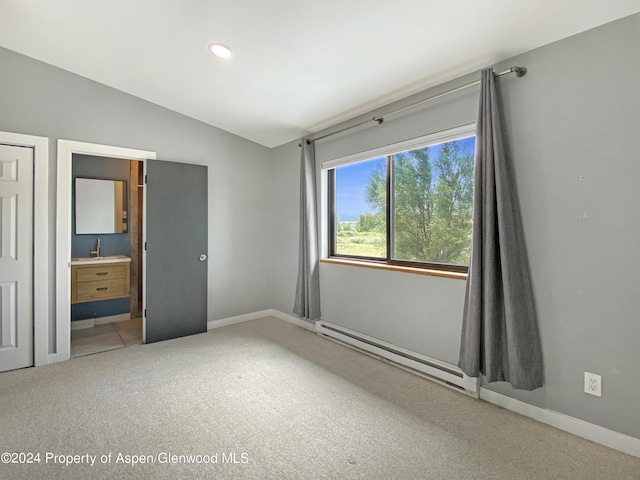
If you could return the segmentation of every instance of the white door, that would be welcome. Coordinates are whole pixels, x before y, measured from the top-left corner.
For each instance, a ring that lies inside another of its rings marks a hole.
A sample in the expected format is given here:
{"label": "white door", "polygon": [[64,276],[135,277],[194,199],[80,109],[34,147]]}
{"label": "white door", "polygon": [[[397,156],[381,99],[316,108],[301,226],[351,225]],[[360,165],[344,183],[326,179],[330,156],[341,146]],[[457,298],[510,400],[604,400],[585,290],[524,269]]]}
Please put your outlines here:
{"label": "white door", "polygon": [[33,148],[0,145],[0,372],[33,365],[33,330],[32,279],[33,245],[32,233],[33,217]]}

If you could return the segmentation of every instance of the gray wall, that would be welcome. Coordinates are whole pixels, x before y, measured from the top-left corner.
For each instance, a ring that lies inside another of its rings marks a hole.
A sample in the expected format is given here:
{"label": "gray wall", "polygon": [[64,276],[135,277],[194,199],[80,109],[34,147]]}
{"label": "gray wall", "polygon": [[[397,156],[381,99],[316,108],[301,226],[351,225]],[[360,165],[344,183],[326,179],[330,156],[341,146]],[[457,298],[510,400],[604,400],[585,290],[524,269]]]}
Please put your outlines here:
{"label": "gray wall", "polygon": [[50,137],[49,217],[50,249],[50,349],[54,348],[55,334],[55,273],[56,151],[57,139],[63,139],[155,151],[158,159],[209,165],[209,321],[269,308],[268,263],[269,244],[263,232],[269,231],[271,212],[267,200],[269,184],[263,180],[270,176],[269,149],[166,109],[65,71],[0,47],[0,130]]}
{"label": "gray wall", "polygon": [[[640,71],[636,48],[640,43],[640,15],[636,15],[538,49],[496,66],[497,71],[516,64],[528,67],[530,73],[518,80],[512,75],[499,79],[513,158],[541,332],[546,377],[545,386],[533,392],[518,392],[505,383],[488,384],[488,388],[541,407],[551,409],[640,439],[638,416],[640,397],[637,368],[640,363],[640,254],[640,193],[637,185],[640,173]],[[322,318],[452,363],[457,363],[464,287],[463,281],[333,265],[321,264]],[[319,142],[316,147],[318,162],[476,120],[477,90],[449,97],[399,118],[390,118],[381,126],[366,127]],[[272,304],[276,309],[291,312],[296,273],[299,151],[294,143],[272,150],[275,175],[274,209],[290,217],[290,224],[279,219],[272,246],[273,269]],[[586,370],[603,375],[603,395],[601,399],[583,393],[583,375]],[[480,77],[474,74],[413,97],[424,97]]]}

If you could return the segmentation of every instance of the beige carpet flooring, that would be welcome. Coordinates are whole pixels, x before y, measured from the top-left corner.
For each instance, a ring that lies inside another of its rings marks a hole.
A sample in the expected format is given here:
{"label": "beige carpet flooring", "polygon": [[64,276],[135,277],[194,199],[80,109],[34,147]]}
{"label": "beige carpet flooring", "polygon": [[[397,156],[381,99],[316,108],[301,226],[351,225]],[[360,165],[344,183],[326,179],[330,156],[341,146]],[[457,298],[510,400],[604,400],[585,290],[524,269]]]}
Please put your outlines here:
{"label": "beige carpet flooring", "polygon": [[[228,479],[640,479],[640,460],[579,438],[454,391],[320,337],[273,317],[212,330],[204,334],[148,345],[139,345],[73,359],[67,362],[0,374],[0,451],[39,455],[40,464],[0,464],[1,479],[174,479],[189,478]],[[29,460],[29,456],[14,457],[16,461]],[[155,463],[133,463],[152,459]]]}

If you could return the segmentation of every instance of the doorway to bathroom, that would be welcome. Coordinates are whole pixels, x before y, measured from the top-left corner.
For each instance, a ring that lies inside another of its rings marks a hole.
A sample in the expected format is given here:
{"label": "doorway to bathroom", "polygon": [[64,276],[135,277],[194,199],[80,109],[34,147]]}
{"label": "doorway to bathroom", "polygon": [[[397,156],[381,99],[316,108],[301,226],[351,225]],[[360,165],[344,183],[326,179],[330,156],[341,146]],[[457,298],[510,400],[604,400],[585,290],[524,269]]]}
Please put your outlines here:
{"label": "doorway to bathroom", "polygon": [[[114,250],[110,253],[104,249],[111,247],[102,243],[106,234],[87,236],[87,240],[76,240],[72,243],[72,233],[75,229],[73,201],[74,185],[73,171],[74,156],[82,156],[97,157],[98,160],[118,159],[130,165],[136,165],[136,180],[127,182],[127,193],[134,185],[137,193],[141,184],[138,180],[145,161],[155,158],[155,152],[112,146],[64,140],[58,140],[57,158],[56,231],[56,310],[55,321],[56,353],[59,360],[71,359],[71,341],[72,323],[86,321],[78,317],[72,322],[72,297],[72,283],[87,281],[87,285],[91,284],[91,275],[97,276],[117,270],[116,277],[119,281],[129,268],[111,264],[109,270],[93,269],[91,264],[83,265],[88,270],[78,277],[78,265],[72,265],[72,249],[77,247],[81,256],[73,258],[88,259],[93,256],[89,253],[97,250],[97,238],[101,238],[101,251],[99,256],[114,257],[121,253]],[[125,288],[128,299],[118,301],[129,305],[129,313],[119,317],[117,313],[109,315],[94,309],[96,317],[113,316],[112,323],[130,320],[132,315],[142,317],[144,306],[144,289],[141,284],[144,274],[144,261],[139,261],[138,266],[140,274],[132,283],[130,275],[128,284]],[[144,226],[139,224],[138,235],[138,246],[131,247],[129,242],[129,252],[141,252],[140,243],[144,234]],[[136,202],[140,194],[128,195],[129,204]],[[97,295],[110,294],[109,290],[94,290]],[[133,296],[129,293],[132,285],[137,287],[137,292]],[[133,210],[143,213],[143,205],[138,205]],[[142,338],[144,339],[144,318],[142,318]],[[139,293],[142,292],[142,307],[139,301]],[[135,262],[136,255],[132,255],[129,261]],[[120,246],[127,244],[120,238]],[[88,293],[83,290],[79,298]],[[82,290],[76,289],[75,296]],[[71,275],[74,269],[77,276]],[[128,235],[130,243],[132,235]],[[127,216],[127,222],[132,220]],[[123,288],[121,283],[118,288]]]}
{"label": "doorway to bathroom", "polygon": [[[143,164],[144,172],[142,235],[142,342],[149,343],[206,332],[208,324],[208,227],[209,223],[208,204],[208,186],[211,182],[207,166],[182,162],[156,161],[156,152],[58,139],[56,211],[56,286],[55,345],[57,361],[69,359],[71,354],[71,314],[72,282],[89,281],[85,275],[72,274],[71,248],[72,200],[72,158],[74,154],[88,155],[137,161]],[[110,261],[121,262],[122,258],[116,254]],[[89,272],[88,277],[105,271]]]}
{"label": "doorway to bathroom", "polygon": [[78,357],[142,343],[142,300],[143,286],[142,255],[143,250],[142,233],[144,205],[144,170],[142,161],[77,153],[73,153],[71,171],[72,180],[71,215],[71,357]]}

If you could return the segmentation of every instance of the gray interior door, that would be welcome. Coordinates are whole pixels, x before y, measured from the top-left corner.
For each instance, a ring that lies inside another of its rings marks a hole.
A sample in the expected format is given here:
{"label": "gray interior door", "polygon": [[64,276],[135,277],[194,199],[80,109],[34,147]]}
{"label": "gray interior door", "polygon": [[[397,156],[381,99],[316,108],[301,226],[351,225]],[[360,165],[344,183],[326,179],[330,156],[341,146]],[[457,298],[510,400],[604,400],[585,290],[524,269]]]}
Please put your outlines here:
{"label": "gray interior door", "polygon": [[207,235],[208,231],[207,198],[207,166],[149,160],[145,162],[146,174],[146,286],[145,292],[146,308],[144,342],[149,343],[205,332],[207,328]]}

